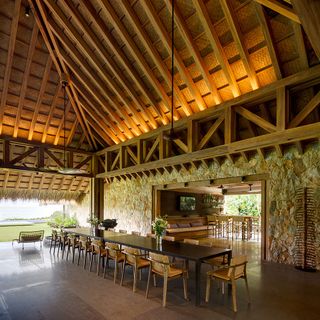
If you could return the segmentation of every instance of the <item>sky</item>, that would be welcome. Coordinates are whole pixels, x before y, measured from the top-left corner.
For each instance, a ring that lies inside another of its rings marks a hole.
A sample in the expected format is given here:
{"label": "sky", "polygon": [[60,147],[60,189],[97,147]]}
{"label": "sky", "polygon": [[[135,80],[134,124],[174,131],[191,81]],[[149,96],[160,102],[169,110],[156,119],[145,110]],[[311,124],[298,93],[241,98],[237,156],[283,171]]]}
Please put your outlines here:
{"label": "sky", "polygon": [[55,211],[63,211],[63,204],[55,204],[45,205],[36,200],[22,201],[0,200],[0,220],[19,218],[23,219],[38,218],[48,217]]}

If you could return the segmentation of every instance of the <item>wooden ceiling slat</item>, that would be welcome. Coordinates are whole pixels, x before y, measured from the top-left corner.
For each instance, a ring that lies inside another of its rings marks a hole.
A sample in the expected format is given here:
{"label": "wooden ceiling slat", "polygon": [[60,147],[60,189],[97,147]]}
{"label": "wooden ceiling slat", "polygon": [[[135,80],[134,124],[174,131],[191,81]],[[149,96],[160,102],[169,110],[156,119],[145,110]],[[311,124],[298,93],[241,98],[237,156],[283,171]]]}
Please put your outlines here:
{"label": "wooden ceiling slat", "polygon": [[37,118],[41,104],[45,90],[50,73],[52,64],[52,60],[50,56],[48,56],[47,62],[45,68],[40,89],[38,96],[37,102],[35,108],[32,119],[30,127],[28,136],[28,140],[32,140],[35,124],[37,120]]}
{"label": "wooden ceiling slat", "polygon": [[[184,39],[187,46],[200,70],[206,84],[211,93],[214,94],[215,104],[219,104],[222,102],[222,98],[220,94],[209,73],[209,71],[205,64],[197,47],[194,41],[186,23],[178,7],[175,7],[175,21],[178,28],[181,34]],[[170,13],[172,14],[172,0],[165,0]]]}
{"label": "wooden ceiling slat", "polygon": [[10,38],[8,50],[5,70],[3,82],[3,87],[1,97],[0,120],[0,136],[2,133],[3,127],[3,123],[4,109],[5,109],[8,90],[11,72],[16,41],[16,36],[18,27],[20,10],[21,0],[15,0],[15,4],[14,8],[12,21],[11,23]]}
{"label": "wooden ceiling slat", "polygon": [[238,85],[230,65],[223,48],[221,44],[218,36],[212,24],[211,19],[204,3],[203,0],[192,0],[198,14],[203,27],[208,38],[210,44],[213,50],[214,54],[218,61],[223,71],[228,83],[231,87],[234,98],[235,97],[239,96],[241,93]]}
{"label": "wooden ceiling slat", "polygon": [[[102,19],[96,12],[94,8],[90,2],[86,1],[80,0],[83,5],[90,13],[98,27],[104,40],[117,56],[117,58],[121,63],[124,67],[126,71],[132,79],[136,80],[135,84],[138,88],[144,95],[148,102],[154,109],[154,110],[161,119],[164,124],[167,123],[167,119],[165,115],[161,112],[161,108],[156,100],[145,86],[138,74],[135,71],[127,58],[121,49],[117,44],[117,42],[109,31],[105,23]],[[136,94],[134,89],[131,89],[131,85],[129,84],[127,79],[125,78],[121,69],[116,67],[114,61],[110,58],[108,54],[101,54],[106,60],[106,62],[109,62],[109,67],[113,70],[115,70],[115,74],[123,87],[127,89],[127,91],[129,87],[134,99],[138,101],[141,99]],[[140,104],[141,106],[144,104]]]}
{"label": "wooden ceiling slat", "polygon": [[22,111],[24,103],[24,99],[26,94],[30,71],[32,60],[38,38],[38,34],[39,30],[37,24],[34,24],[33,31],[32,29],[32,34],[28,51],[26,65],[24,72],[23,79],[20,92],[19,99],[15,121],[13,133],[13,137],[16,138],[18,135],[19,124]]}
{"label": "wooden ceiling slat", "polygon": [[[186,68],[182,59],[179,52],[174,47],[174,54],[175,64],[179,71],[179,74],[187,86],[190,92],[194,98],[196,103],[199,110],[203,110],[207,108],[207,107],[200,93],[196,87],[191,76],[189,72]],[[141,4],[147,14],[150,18],[150,22],[159,35],[161,39],[163,44],[168,52],[172,52],[172,47],[171,42],[169,36],[164,27],[151,2],[149,1],[142,0]]]}
{"label": "wooden ceiling slat", "polygon": [[[108,1],[104,0],[98,0],[104,12],[113,23],[115,28],[120,35],[130,53],[135,59],[136,62],[144,73],[144,74],[166,106],[169,112],[171,108],[171,103],[169,97],[160,83],[153,73],[140,52],[137,47],[133,40],[130,36],[125,28],[117,16],[117,15],[113,8]],[[177,120],[180,119],[180,114],[174,110],[174,114]]]}
{"label": "wooden ceiling slat", "polygon": [[[79,42],[80,36],[78,33],[76,35],[77,30],[69,24],[69,29],[73,34],[74,38],[78,41],[81,47],[84,52],[86,58],[90,60],[95,66],[96,69],[103,79],[112,89],[122,101],[130,110],[133,114],[137,110],[132,109],[125,99],[123,99],[119,89],[117,89],[113,81],[109,80],[109,75],[105,72],[101,64],[96,57],[94,53],[87,43],[83,40]],[[80,65],[86,70],[89,77],[91,76],[92,82],[99,82],[95,72],[84,59],[75,48],[73,44],[63,33],[55,23],[51,19],[50,23],[56,35],[64,44],[77,60]],[[94,41],[99,42],[95,35],[88,26],[86,21],[83,21],[83,19],[74,6],[70,2],[66,2],[71,11],[72,15],[79,23],[83,28],[85,36],[86,35]],[[110,102],[113,106],[119,113],[121,117],[121,115],[126,118],[137,135],[141,134],[141,132],[134,121],[124,113],[120,105],[114,98],[107,94]],[[147,128],[149,128],[141,116],[140,118],[141,124]],[[101,80],[99,86],[102,87],[102,90],[106,95],[105,86],[104,82],[101,86]],[[66,21],[64,17],[62,17],[63,21],[63,25],[66,26]],[[63,14],[61,11],[59,14]]]}
{"label": "wooden ceiling slat", "polygon": [[258,89],[260,86],[254,67],[252,63],[247,49],[246,48],[241,30],[235,13],[231,5],[229,0],[219,0],[221,5],[232,34],[232,36],[237,45],[240,55],[251,84],[253,90]]}
{"label": "wooden ceiling slat", "polygon": [[[125,13],[126,16],[135,30],[149,55],[152,57],[159,71],[169,87],[171,86],[171,75],[169,71],[155,47],[141,25],[134,11],[129,3],[125,1],[118,2],[122,7],[122,9]],[[176,83],[174,83],[174,89],[176,98],[183,107],[184,112],[189,109],[188,103]],[[189,111],[186,115],[190,115]]]}
{"label": "wooden ceiling slat", "polygon": [[[59,56],[59,49],[56,42],[54,37],[49,27],[48,23],[47,14],[44,7],[43,8],[43,3],[39,0],[29,0],[34,8],[34,15],[43,37],[43,38],[50,53],[50,55],[54,62],[58,73],[61,78],[62,72],[68,75],[68,71],[64,65],[64,63],[57,59],[56,55]],[[82,129],[85,136],[91,149],[93,149],[92,139],[89,135],[86,129],[84,121],[82,118],[78,107],[74,101],[69,88],[67,88],[67,93]],[[74,94],[74,90],[71,83],[71,90]]]}

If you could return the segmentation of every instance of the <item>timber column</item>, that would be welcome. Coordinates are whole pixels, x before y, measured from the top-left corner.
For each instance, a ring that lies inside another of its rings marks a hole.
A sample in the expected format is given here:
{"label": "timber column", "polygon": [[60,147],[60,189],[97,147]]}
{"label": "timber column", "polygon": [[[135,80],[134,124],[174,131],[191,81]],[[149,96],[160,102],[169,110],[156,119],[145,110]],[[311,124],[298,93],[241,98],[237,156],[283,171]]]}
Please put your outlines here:
{"label": "timber column", "polygon": [[97,217],[100,221],[104,219],[104,179],[102,178],[96,178],[96,174],[98,173],[98,157],[95,155],[93,155],[92,160],[92,170],[93,178],[91,178],[91,212],[92,216]]}

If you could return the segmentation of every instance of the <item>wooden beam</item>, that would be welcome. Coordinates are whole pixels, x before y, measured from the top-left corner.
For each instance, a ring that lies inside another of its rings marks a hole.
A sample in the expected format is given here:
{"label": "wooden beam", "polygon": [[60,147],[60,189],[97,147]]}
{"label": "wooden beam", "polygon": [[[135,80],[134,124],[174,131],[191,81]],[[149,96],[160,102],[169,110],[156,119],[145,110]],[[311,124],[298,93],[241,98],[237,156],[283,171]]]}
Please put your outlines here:
{"label": "wooden beam", "polygon": [[236,131],[235,124],[235,116],[234,111],[232,106],[229,106],[225,108],[224,122],[224,137],[225,139],[224,143],[227,144],[228,144],[234,141],[235,135],[235,129]]}
{"label": "wooden beam", "polygon": [[276,90],[276,124],[277,130],[284,130],[286,129],[288,114],[288,101],[287,97],[288,93],[287,92],[286,87],[281,87]]}
{"label": "wooden beam", "polygon": [[50,107],[49,113],[47,117],[41,140],[42,143],[45,143],[48,131],[50,125],[54,110],[56,106],[59,95],[61,88],[62,88],[61,83],[59,83],[56,88],[56,90],[52,101]]}
{"label": "wooden beam", "polygon": [[201,150],[208,142],[213,135],[224,120],[225,119],[225,115],[226,114],[222,113],[219,118],[215,120],[214,124],[213,124],[205,135],[201,140],[197,146],[197,150]]}
{"label": "wooden beam", "polygon": [[[135,30],[140,40],[143,44],[148,54],[152,57],[154,62],[162,76],[165,80],[169,88],[171,84],[171,74],[165,64],[156,48],[147,34],[135,12],[131,6],[127,1],[119,1],[119,5],[122,6],[122,10],[124,11],[126,18],[130,21],[131,25]],[[192,112],[185,97],[175,82],[174,87],[175,96],[178,101],[177,102],[182,106],[183,110],[188,117]]]}
{"label": "wooden beam", "polygon": [[24,152],[24,153],[9,161],[9,164],[13,165],[19,162],[31,154],[39,150],[38,149],[37,147],[33,147],[28,150]]}
{"label": "wooden beam", "polygon": [[244,38],[239,24],[236,16],[231,5],[229,0],[220,0],[220,4],[223,10],[226,19],[229,25],[232,36],[236,44],[243,64],[246,71],[253,90],[257,90],[260,86],[259,81],[253,64],[251,61],[248,50],[247,50]]}
{"label": "wooden beam", "polygon": [[[38,26],[48,49],[51,57],[55,65],[60,77],[64,74],[67,74],[69,77],[69,73],[62,59],[61,61],[59,47],[53,34],[51,30],[48,22],[47,13],[43,4],[40,0],[29,0],[29,1],[34,9],[33,12]],[[93,139],[88,132],[85,122],[80,113],[79,107],[74,100],[74,96],[76,96],[75,91],[72,84],[67,89],[67,94],[75,112],[84,134],[88,142],[91,149],[94,149]],[[71,91],[73,94],[72,96]]]}
{"label": "wooden beam", "polygon": [[174,139],[173,142],[181,149],[182,149],[183,152],[187,153],[188,151],[188,146],[180,139]]}
{"label": "wooden beam", "polygon": [[288,127],[291,128],[293,128],[299,125],[319,104],[320,102],[320,90],[307,104],[293,119],[290,123]]}
{"label": "wooden beam", "polygon": [[[298,23],[301,23],[301,21],[299,17],[294,10],[287,6],[276,0],[254,0],[257,2],[280,14],[288,18],[289,19],[294,21]],[[294,0],[291,2],[294,3]],[[302,0],[304,1],[306,0]]]}
{"label": "wooden beam", "polygon": [[184,154],[165,159],[142,164],[140,165],[129,167],[124,170],[116,170],[112,172],[101,173],[96,176],[102,178],[107,177],[116,176],[123,173],[131,172],[135,172],[154,169],[159,167],[172,166],[191,161],[223,156],[233,153],[237,153],[274,146],[276,144],[280,144],[293,143],[302,139],[306,139],[306,140],[320,137],[320,123],[316,123],[286,130],[286,131],[275,132],[256,137],[250,138],[245,140],[233,142],[222,146],[219,146],[197,151],[192,153]]}
{"label": "wooden beam", "polygon": [[197,145],[199,137],[199,133],[198,122],[191,120],[189,120],[187,124],[187,136],[188,152],[192,152],[196,150]]}
{"label": "wooden beam", "polygon": [[262,29],[269,53],[274,70],[276,77],[278,80],[282,78],[282,72],[279,64],[279,60],[277,52],[274,43],[274,41],[270,32],[269,22],[266,17],[265,13],[262,6],[258,3],[255,3],[255,8],[258,19]]}
{"label": "wooden beam", "polygon": [[[185,118],[175,122],[175,129],[182,129],[187,127],[188,121],[192,120],[196,121],[216,116],[222,112],[226,112],[227,109],[235,105],[244,105],[248,104],[253,103],[258,100],[263,99],[266,97],[274,98],[276,95],[276,89],[283,87],[296,87],[303,83],[307,83],[308,82],[316,79],[319,77],[320,69],[320,64],[307,70],[288,77],[275,82],[269,85],[243,95],[229,101],[224,102],[219,106],[215,108],[210,108],[192,115],[187,119]],[[142,135],[137,138],[121,143],[124,145],[130,145],[137,142],[139,140],[141,140],[153,138],[158,135],[162,131],[166,131],[170,130],[170,124],[148,133]],[[97,152],[97,154],[103,154],[106,150],[111,151],[119,148],[119,144],[115,146],[112,146]]]}
{"label": "wooden beam", "polygon": [[223,71],[227,81],[232,91],[234,97],[240,96],[241,93],[235,77],[232,70],[227,57],[223,48],[221,44],[218,36],[212,24],[210,15],[203,0],[192,0],[193,4],[195,8],[210,44],[213,50],[215,56],[221,67]]}
{"label": "wooden beam", "polygon": [[[104,81],[102,82],[107,83],[119,100],[128,108],[129,112],[133,114],[138,120],[138,122],[145,132],[149,131],[148,125],[140,114],[135,108],[133,108],[130,102],[124,98],[123,90],[121,90],[117,84],[110,76],[106,71],[94,54],[95,53],[86,46],[82,48],[84,48],[87,53],[83,59],[78,59],[80,64],[86,66],[86,69],[90,69],[89,65],[86,63],[85,59],[90,59],[96,67],[95,69],[99,74]],[[72,2],[66,1],[68,7],[72,16],[79,24],[84,31],[84,33],[94,44],[99,50],[103,50],[105,53],[105,49],[96,35],[88,25],[87,22],[79,12],[79,9],[74,6]],[[137,133],[136,135],[141,134],[140,130],[128,115],[124,114],[124,110],[119,110],[121,109],[119,103],[116,103],[118,111],[123,114],[123,116],[129,120],[134,129]],[[72,50],[73,46],[71,42],[67,47],[75,53],[76,51]],[[73,32],[76,32],[76,29],[73,29]],[[144,109],[143,106],[140,108]],[[147,113],[146,116],[149,118]],[[86,42],[83,44],[86,45]]]}
{"label": "wooden beam", "polygon": [[[142,81],[137,73],[132,67],[129,61],[121,49],[117,44],[116,40],[110,32],[103,19],[97,13],[93,5],[88,1],[81,0],[81,4],[87,11],[92,17],[101,35],[113,52],[117,53],[117,58],[121,62],[131,78],[136,80],[136,84],[139,89],[143,93],[154,110],[159,117],[163,117],[163,114],[156,100],[148,90],[145,85]],[[122,70],[119,69],[111,58],[108,53],[104,53],[100,52],[101,55],[115,75],[123,87],[126,88],[127,92],[130,93],[131,97],[136,103],[139,107],[140,104],[143,109],[144,104],[142,99],[137,95],[134,88],[132,87],[123,74]],[[152,116],[150,118],[151,123],[156,127],[158,126],[154,120]],[[149,110],[145,109],[147,113],[150,116]],[[106,52],[104,48],[104,52]]]}
{"label": "wooden beam", "polygon": [[275,126],[269,122],[258,116],[247,109],[244,108],[240,106],[237,106],[237,107],[233,109],[239,114],[250,121],[251,121],[260,127],[269,132],[273,132],[277,130]]}
{"label": "wooden beam", "polygon": [[154,141],[152,146],[146,155],[145,160],[144,158],[144,162],[148,162],[153,154],[156,148],[159,144],[160,140],[159,136],[158,136],[155,141]]}
{"label": "wooden beam", "polygon": [[41,86],[39,92],[38,97],[35,108],[33,112],[33,114],[29,130],[28,136],[28,140],[32,140],[36,121],[37,121],[37,118],[45,90],[49,77],[51,69],[52,64],[52,60],[50,56],[48,56],[47,61],[44,72],[42,78]]}
{"label": "wooden beam", "polygon": [[[206,109],[207,107],[198,89],[195,85],[191,76],[189,72],[186,68],[180,55],[178,51],[174,47],[174,56],[175,64],[179,71],[179,74],[187,86],[197,105],[200,111]],[[157,14],[151,2],[147,0],[142,0],[141,4],[144,9],[145,10],[151,24],[154,28],[158,34],[164,46],[169,53],[172,51],[172,47],[170,39],[168,34],[161,20]]]}
{"label": "wooden beam", "polygon": [[298,15],[301,20],[304,29],[313,48],[319,60],[320,58],[320,40],[319,36],[320,24],[320,5],[319,1],[309,0],[292,0],[291,2],[295,11]]}
{"label": "wooden beam", "polygon": [[20,12],[21,0],[15,0],[14,8],[12,13],[12,17],[10,33],[9,43],[6,63],[5,64],[5,68],[3,82],[1,97],[0,114],[0,135],[2,134],[3,128],[3,122],[4,110],[6,106],[7,95],[9,86],[10,77],[12,69],[13,58],[14,54],[16,40],[16,36],[19,22]]}
{"label": "wooden beam", "polygon": [[18,130],[20,122],[20,119],[25,101],[24,101],[27,90],[27,86],[29,78],[32,61],[34,52],[35,52],[36,45],[38,38],[38,34],[39,30],[37,24],[34,24],[28,51],[26,65],[24,71],[22,83],[19,97],[19,101],[15,118],[15,122],[12,136],[15,138],[18,136]]}
{"label": "wooden beam", "polygon": [[[175,22],[185,42],[187,47],[195,61],[207,86],[209,90],[213,96],[215,101],[215,104],[219,104],[223,101],[221,96],[209,72],[209,70],[204,61],[199,50],[185,21],[178,7],[179,6],[175,6],[175,11],[174,9],[175,17]],[[172,13],[172,0],[166,0],[166,5],[171,15]]]}
{"label": "wooden beam", "polygon": [[300,63],[301,67],[300,70],[308,69],[309,67],[308,57],[307,55],[306,48],[303,37],[302,30],[302,26],[299,24],[295,22],[293,22],[291,23],[294,31],[294,35],[296,40],[295,43],[297,51],[298,51]]}

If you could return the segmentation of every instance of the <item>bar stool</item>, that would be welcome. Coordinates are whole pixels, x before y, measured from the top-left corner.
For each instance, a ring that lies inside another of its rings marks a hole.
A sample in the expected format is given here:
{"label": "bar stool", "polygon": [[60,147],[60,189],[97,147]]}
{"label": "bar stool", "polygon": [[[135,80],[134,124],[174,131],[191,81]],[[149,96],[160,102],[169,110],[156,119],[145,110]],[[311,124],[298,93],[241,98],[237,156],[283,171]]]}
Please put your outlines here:
{"label": "bar stool", "polygon": [[57,243],[58,245],[58,253],[59,255],[59,251],[61,244],[61,234],[60,236],[56,230],[52,230],[52,234],[51,239],[49,252],[51,252],[53,244],[54,246],[53,253],[55,253]]}
{"label": "bar stool", "polygon": [[67,240],[67,253],[66,260],[68,260],[68,258],[71,248],[72,250],[72,263],[74,263],[75,254],[75,250],[79,248],[79,239],[76,235],[72,234],[69,234]]}

